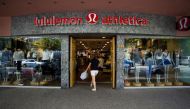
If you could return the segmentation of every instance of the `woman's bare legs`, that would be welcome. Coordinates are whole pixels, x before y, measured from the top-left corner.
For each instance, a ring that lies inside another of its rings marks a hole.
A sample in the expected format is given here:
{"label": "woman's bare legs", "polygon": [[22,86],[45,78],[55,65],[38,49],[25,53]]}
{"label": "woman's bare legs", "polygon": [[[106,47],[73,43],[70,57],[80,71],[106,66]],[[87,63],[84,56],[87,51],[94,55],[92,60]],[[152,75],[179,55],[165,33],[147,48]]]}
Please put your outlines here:
{"label": "woman's bare legs", "polygon": [[91,78],[90,88],[91,87],[93,87],[93,83]]}
{"label": "woman's bare legs", "polygon": [[95,76],[92,76],[92,81],[93,87],[92,91],[96,91],[96,81]]}

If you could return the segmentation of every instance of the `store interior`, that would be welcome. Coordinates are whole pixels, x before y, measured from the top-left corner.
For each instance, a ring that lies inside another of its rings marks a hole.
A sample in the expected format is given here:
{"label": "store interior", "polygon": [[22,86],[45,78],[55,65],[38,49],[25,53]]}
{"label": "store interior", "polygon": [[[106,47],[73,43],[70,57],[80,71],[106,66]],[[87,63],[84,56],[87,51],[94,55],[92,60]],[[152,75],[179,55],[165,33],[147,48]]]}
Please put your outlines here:
{"label": "store interior", "polygon": [[[92,55],[96,55],[99,61],[99,72],[97,76],[96,77],[96,82],[99,83],[111,83],[111,57],[111,43],[112,43],[110,38],[104,37],[92,37],[88,38],[84,37],[79,37],[81,38],[76,38],[76,47],[77,45],[76,52],[75,50],[77,56],[76,57],[77,66],[76,69],[76,82],[79,83],[88,83],[91,81],[91,77],[90,76],[86,79],[85,80],[81,80],[80,76],[82,72],[84,72],[86,69],[88,65]],[[88,71],[89,75],[90,74],[89,72],[91,71]]]}

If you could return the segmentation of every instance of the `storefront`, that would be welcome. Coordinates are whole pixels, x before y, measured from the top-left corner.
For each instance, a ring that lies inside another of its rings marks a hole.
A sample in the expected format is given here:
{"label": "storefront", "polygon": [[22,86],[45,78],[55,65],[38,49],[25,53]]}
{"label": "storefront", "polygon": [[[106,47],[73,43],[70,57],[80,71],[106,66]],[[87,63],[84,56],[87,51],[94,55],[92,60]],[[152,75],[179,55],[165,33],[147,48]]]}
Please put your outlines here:
{"label": "storefront", "polygon": [[[82,68],[86,65],[79,60],[87,57],[92,53],[98,53],[100,57],[103,57],[105,62],[102,73],[105,78],[102,82],[110,82],[110,88],[116,88],[150,86],[177,86],[182,85],[188,86],[190,82],[188,71],[190,71],[190,57],[188,57],[190,53],[187,48],[190,41],[189,37],[176,37],[176,19],[175,17],[144,14],[121,12],[68,12],[66,13],[50,13],[12,17],[11,24],[12,31],[12,36],[8,38],[4,37],[0,38],[1,44],[2,45],[0,49],[2,53],[7,50],[6,61],[3,61],[3,55],[1,55],[1,84],[5,86],[5,80],[7,85],[21,85],[28,86],[26,85],[49,86],[60,86],[63,88],[73,87],[76,83],[76,81],[81,81],[77,72],[82,72]],[[167,49],[171,60],[170,65],[166,66],[165,63],[159,64],[157,63],[157,59],[155,53]],[[17,60],[14,55],[14,51],[22,51],[22,57],[18,59],[21,63],[14,64]],[[148,63],[148,57],[146,56],[149,51],[151,54],[151,61]],[[126,64],[126,59],[129,59],[132,64]],[[78,65],[79,61],[84,64]],[[7,56],[11,56],[8,59]]]}

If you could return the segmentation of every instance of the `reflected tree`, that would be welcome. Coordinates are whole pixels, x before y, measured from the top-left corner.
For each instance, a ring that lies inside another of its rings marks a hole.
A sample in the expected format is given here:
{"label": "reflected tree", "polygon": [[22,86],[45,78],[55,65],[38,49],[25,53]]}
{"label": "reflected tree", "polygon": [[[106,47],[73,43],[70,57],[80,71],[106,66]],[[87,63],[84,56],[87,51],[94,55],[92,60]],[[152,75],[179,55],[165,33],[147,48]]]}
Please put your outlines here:
{"label": "reflected tree", "polygon": [[33,42],[32,41],[32,45],[38,47],[38,48],[47,49],[56,50],[60,50],[61,48],[61,41],[59,39],[53,38],[55,39],[51,38],[42,38],[40,39]]}

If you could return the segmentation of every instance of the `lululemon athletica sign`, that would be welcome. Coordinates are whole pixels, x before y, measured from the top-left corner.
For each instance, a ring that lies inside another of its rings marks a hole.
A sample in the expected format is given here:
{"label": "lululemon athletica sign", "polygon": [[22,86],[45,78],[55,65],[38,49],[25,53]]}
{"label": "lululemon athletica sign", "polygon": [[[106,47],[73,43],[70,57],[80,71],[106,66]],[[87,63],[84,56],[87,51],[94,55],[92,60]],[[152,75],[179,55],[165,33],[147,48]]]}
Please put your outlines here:
{"label": "lululemon athletica sign", "polygon": [[190,16],[185,16],[187,17],[182,17],[177,21],[177,25],[176,28],[177,26],[177,30],[182,31],[186,31],[190,30]]}
{"label": "lululemon athletica sign", "polygon": [[96,24],[98,21],[98,15],[95,13],[89,13],[86,17],[86,21],[90,24]]}
{"label": "lululemon athletica sign", "polygon": [[39,27],[42,26],[56,26],[73,25],[84,25],[82,24],[94,25],[98,24],[105,25],[123,25],[140,26],[148,26],[149,22],[150,21],[146,18],[134,16],[103,16],[99,17],[96,13],[92,12],[86,15],[84,19],[84,17],[75,17],[77,16],[69,17],[62,17],[52,16],[48,17],[44,16],[40,17],[35,17],[34,20],[34,25]]}

